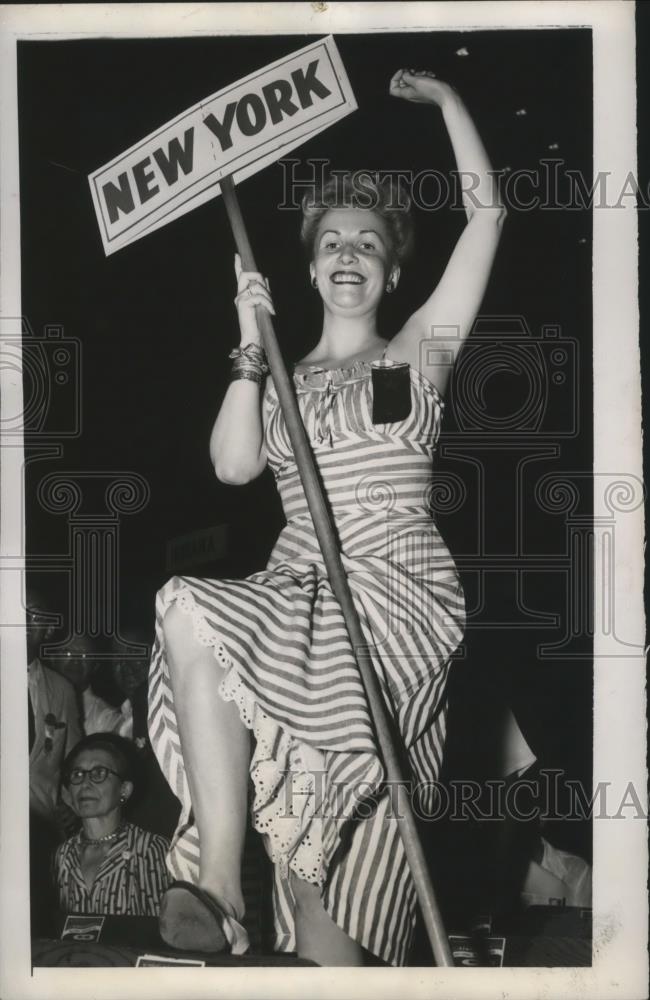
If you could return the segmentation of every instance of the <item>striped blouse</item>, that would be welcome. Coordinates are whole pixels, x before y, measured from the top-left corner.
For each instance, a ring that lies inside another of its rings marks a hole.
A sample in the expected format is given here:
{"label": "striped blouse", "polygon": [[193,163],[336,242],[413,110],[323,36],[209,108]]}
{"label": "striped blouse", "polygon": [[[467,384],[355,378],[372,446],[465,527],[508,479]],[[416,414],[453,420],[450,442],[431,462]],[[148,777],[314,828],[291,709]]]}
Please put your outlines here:
{"label": "striped blouse", "polygon": [[126,822],[100,867],[91,888],[87,886],[81,870],[81,832],[70,838],[58,848],[54,862],[55,877],[61,911],[68,913],[127,915],[158,915],[161,898],[170,882],[165,862],[170,843],[163,837]]}

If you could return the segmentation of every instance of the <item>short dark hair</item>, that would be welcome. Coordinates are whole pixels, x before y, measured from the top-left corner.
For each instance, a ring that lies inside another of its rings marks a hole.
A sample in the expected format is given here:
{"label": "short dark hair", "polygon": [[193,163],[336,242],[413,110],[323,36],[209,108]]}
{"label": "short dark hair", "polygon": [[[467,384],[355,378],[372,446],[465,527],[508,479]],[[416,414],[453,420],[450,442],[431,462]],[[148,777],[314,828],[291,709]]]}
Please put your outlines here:
{"label": "short dark hair", "polygon": [[123,780],[133,781],[136,770],[133,747],[129,740],[114,733],[96,733],[83,737],[72,749],[65,758],[62,768],[62,776],[64,783],[68,784],[69,774],[74,769],[75,761],[82,752],[86,750],[100,749],[110,754],[115,764],[116,769]]}
{"label": "short dark hair", "polygon": [[327,180],[323,186],[304,196],[302,202],[303,219],[301,229],[301,239],[309,254],[313,256],[317,231],[322,218],[330,209],[343,208],[358,208],[374,211],[386,224],[391,242],[391,264],[401,263],[411,251],[413,242],[413,221],[410,213],[411,199],[403,187],[394,185],[390,176],[381,181],[378,176],[365,171],[357,171],[335,176]]}

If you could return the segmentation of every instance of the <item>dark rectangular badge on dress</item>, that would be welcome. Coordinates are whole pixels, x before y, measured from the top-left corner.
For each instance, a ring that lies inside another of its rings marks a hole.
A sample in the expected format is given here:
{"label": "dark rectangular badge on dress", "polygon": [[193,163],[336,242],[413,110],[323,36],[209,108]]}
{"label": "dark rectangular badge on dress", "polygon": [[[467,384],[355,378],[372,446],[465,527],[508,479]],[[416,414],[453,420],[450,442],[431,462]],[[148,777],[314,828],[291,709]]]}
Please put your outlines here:
{"label": "dark rectangular badge on dress", "polygon": [[403,420],[411,413],[411,394],[410,367],[407,362],[398,363],[385,360],[373,362],[371,370],[372,374],[373,399],[372,418],[373,424],[388,423]]}

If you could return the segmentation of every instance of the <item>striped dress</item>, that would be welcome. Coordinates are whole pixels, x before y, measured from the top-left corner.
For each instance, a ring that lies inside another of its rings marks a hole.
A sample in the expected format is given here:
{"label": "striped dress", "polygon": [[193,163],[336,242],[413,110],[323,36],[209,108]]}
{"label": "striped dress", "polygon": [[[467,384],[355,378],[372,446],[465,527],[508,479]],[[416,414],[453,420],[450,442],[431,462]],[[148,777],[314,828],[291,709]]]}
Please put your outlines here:
{"label": "striped dress", "polygon": [[[242,720],[255,736],[251,768],[251,816],[274,865],[274,914],[276,950],[295,950],[294,906],[290,873],[319,886],[324,906],[337,925],[369,951],[391,965],[405,965],[415,921],[415,890],[388,797],[363,690],[340,608],[332,594],[275,390],[270,379],[263,399],[266,447],[287,520],[265,570],[240,581],[173,577],[158,594],[156,636],[150,674],[149,733],[161,767],[183,807],[167,864],[175,878],[197,880],[199,848],[179,740],[164,646],[162,619],[173,600],[193,619],[195,638],[211,648],[223,672],[220,695],[236,703]],[[346,369],[324,370],[312,365],[294,376],[298,402],[338,533],[343,563],[389,712],[401,731],[421,805],[428,807],[440,766],[445,734],[445,687],[450,657],[461,641],[464,627],[464,597],[455,564],[431,517],[432,461],[445,405],[434,386],[415,369],[410,369],[410,413],[393,423],[373,423],[373,363],[359,362]]]}

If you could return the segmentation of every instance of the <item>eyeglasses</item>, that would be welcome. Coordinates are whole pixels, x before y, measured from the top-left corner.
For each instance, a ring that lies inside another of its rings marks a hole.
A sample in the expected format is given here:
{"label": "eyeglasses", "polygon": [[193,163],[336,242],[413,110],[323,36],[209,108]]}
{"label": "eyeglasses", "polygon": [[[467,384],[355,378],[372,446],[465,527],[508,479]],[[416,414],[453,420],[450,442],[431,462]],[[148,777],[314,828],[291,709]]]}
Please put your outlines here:
{"label": "eyeglasses", "polygon": [[105,781],[109,773],[114,775],[123,780],[122,775],[110,768],[98,765],[89,769],[75,768],[68,773],[67,780],[69,784],[80,785],[83,781],[85,776],[88,775],[94,784],[100,784]]}

